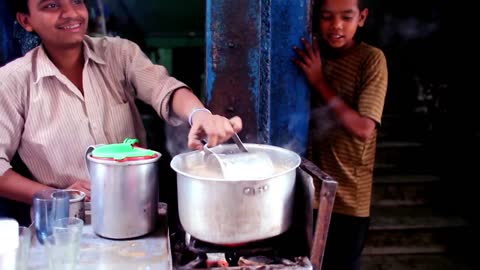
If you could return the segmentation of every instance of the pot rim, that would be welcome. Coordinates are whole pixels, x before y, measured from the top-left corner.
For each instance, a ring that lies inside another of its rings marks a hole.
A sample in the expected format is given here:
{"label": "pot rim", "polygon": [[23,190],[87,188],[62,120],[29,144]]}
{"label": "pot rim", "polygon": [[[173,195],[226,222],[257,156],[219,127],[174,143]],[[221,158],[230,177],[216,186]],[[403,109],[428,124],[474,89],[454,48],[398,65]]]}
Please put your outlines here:
{"label": "pot rim", "polygon": [[[212,181],[223,182],[234,182],[257,181],[262,181],[274,178],[279,176],[284,175],[292,171],[297,169],[301,163],[301,159],[300,155],[291,150],[284,148],[276,146],[264,144],[260,144],[244,143],[247,148],[251,147],[255,149],[270,149],[279,152],[283,152],[294,157],[292,160],[295,159],[294,164],[291,168],[284,170],[269,176],[256,178],[243,179],[221,178],[206,177],[195,175],[190,174],[179,169],[175,164],[180,162],[176,161],[188,155],[194,155],[204,151],[202,150],[198,150],[179,154],[173,157],[170,163],[170,166],[175,172],[184,176],[198,180]],[[234,144],[223,144],[210,148],[211,150],[220,147],[238,147]]]}
{"label": "pot rim", "polygon": [[75,189],[64,189],[64,191],[66,191],[71,195],[73,193],[78,195],[77,197],[73,198],[70,199],[70,203],[78,202],[84,200],[86,196],[86,194],[82,191]]}
{"label": "pot rim", "polygon": [[93,157],[92,158],[92,153],[88,153],[86,157],[90,162],[102,164],[106,165],[121,166],[126,166],[137,165],[148,164],[156,162],[160,159],[162,155],[160,152],[154,151],[152,150],[157,156],[153,158],[142,160],[119,161],[115,160],[100,159]]}

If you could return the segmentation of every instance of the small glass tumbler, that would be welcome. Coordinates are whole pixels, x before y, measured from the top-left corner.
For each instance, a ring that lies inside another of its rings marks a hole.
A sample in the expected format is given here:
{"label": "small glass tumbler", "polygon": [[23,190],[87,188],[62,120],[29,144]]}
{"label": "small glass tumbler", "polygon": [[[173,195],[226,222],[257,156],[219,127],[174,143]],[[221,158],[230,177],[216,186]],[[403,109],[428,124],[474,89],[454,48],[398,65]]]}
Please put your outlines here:
{"label": "small glass tumbler", "polygon": [[32,232],[30,228],[28,227],[23,226],[19,226],[19,245],[17,249],[16,256],[16,270],[24,270],[28,269],[28,263],[30,251],[32,236]]}
{"label": "small glass tumbler", "polygon": [[68,192],[61,190],[44,190],[34,194],[33,203],[33,210],[35,230],[38,241],[43,244],[46,237],[50,236],[52,233],[53,224],[56,219],[65,218],[69,216],[69,199],[70,197]]}
{"label": "small glass tumbler", "polygon": [[81,236],[84,222],[78,218],[63,218],[55,221],[53,228],[53,234],[46,238],[45,245],[47,253],[49,269],[52,270],[71,270],[75,269],[78,262]]}

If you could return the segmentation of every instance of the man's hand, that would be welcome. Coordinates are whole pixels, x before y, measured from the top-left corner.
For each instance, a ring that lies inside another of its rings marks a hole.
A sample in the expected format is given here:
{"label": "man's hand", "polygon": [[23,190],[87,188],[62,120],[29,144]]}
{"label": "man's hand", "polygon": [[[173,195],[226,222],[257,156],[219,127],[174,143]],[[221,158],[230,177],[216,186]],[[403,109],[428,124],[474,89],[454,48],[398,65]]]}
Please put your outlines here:
{"label": "man's hand", "polygon": [[219,115],[213,115],[206,111],[199,111],[194,114],[192,118],[192,125],[188,137],[188,144],[189,148],[201,150],[203,147],[202,139],[206,139],[210,148],[226,141],[231,138],[234,133],[238,133],[242,128],[242,122],[240,118],[236,116],[230,119],[224,117]]}
{"label": "man's hand", "polygon": [[90,201],[91,191],[91,185],[90,181],[81,180],[77,181],[66,189],[73,189],[81,191],[85,193],[86,195],[85,199],[86,201]]}

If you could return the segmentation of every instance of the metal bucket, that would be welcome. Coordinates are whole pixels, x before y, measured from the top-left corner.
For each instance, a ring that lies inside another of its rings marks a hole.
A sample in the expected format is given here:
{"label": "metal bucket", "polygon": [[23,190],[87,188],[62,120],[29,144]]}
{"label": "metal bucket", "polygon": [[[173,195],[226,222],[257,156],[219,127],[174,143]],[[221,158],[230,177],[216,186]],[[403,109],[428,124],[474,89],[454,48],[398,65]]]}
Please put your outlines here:
{"label": "metal bucket", "polygon": [[92,224],[94,232],[102,237],[114,239],[124,239],[138,237],[154,231],[156,226],[158,197],[158,181],[157,174],[158,167],[157,162],[161,155],[159,154],[155,159],[123,162],[119,162],[107,160],[100,160],[92,157],[91,153],[95,147],[91,147],[87,150],[86,157],[91,183],[91,202]]}

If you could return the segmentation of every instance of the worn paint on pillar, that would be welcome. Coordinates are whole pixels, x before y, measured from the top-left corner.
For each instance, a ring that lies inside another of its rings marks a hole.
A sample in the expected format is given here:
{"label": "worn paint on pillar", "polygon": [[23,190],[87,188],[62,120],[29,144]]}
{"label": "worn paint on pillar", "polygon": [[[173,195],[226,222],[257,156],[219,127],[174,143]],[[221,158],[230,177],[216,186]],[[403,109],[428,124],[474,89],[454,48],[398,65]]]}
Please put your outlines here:
{"label": "worn paint on pillar", "polygon": [[244,130],[239,134],[245,142],[272,144],[288,148],[303,154],[306,148],[309,116],[309,91],[303,73],[290,61],[294,54],[292,47],[299,44],[300,36],[310,36],[311,0],[287,1],[257,0],[207,0],[206,42],[207,50],[206,82],[208,107],[213,111],[228,117],[238,115],[243,118]]}
{"label": "worn paint on pillar", "polygon": [[299,0],[295,1],[272,1],[271,46],[271,98],[270,102],[271,106],[270,113],[271,124],[270,139],[272,144],[282,146],[293,150],[299,153],[305,153],[308,139],[308,128],[310,107],[309,94],[309,86],[302,71],[290,60],[296,56],[292,48],[294,45],[301,46],[300,39],[302,36],[307,38],[311,36],[311,18],[312,2],[309,0]]}
{"label": "worn paint on pillar", "polygon": [[216,0],[207,0],[207,29],[206,33],[207,59],[207,68],[206,75],[208,106],[213,112],[230,117],[238,114],[243,120],[244,128],[240,135],[246,142],[258,142],[258,122],[257,117],[259,109],[258,102],[259,86],[260,82],[259,71],[260,51],[258,50],[261,40],[260,24],[262,20],[258,13],[261,7],[260,1]]}

